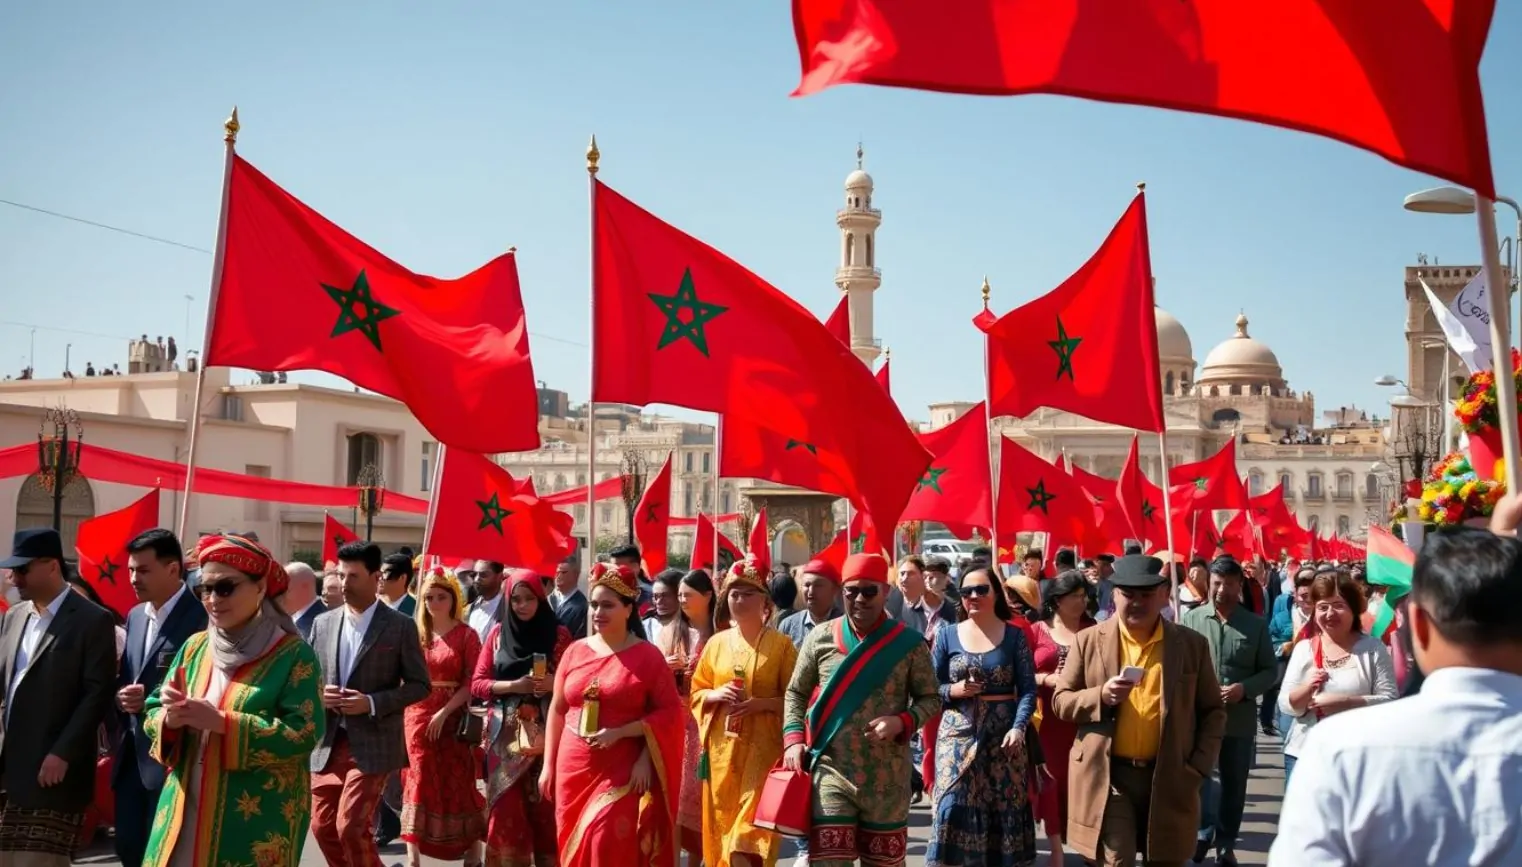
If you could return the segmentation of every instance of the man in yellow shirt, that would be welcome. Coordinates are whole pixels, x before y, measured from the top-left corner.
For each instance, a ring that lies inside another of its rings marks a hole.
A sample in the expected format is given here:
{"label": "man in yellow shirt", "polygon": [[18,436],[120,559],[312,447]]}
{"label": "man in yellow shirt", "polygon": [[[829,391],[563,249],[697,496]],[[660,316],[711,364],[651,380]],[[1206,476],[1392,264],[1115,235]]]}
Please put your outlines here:
{"label": "man in yellow shirt", "polygon": [[1107,867],[1130,867],[1140,852],[1150,867],[1182,865],[1193,853],[1200,812],[1200,787],[1215,765],[1225,723],[1225,711],[1206,639],[1160,617],[1170,595],[1161,559],[1130,554],[1116,561],[1111,579],[1115,616],[1077,635],[1056,687],[1052,703],[1055,715],[1078,726],[1075,748],[1070,755],[1068,836],[1075,850]]}

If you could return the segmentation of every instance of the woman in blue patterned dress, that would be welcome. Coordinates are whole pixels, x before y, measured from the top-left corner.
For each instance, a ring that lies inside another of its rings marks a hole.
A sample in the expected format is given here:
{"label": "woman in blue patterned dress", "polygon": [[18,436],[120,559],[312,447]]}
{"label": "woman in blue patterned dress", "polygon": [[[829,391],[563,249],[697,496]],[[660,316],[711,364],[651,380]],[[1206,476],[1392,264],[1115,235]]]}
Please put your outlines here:
{"label": "woman in blue patterned dress", "polygon": [[933,826],[925,861],[929,867],[1027,867],[1036,861],[1035,826],[1026,783],[1028,764],[1026,729],[1037,699],[1032,652],[1021,630],[1007,625],[1012,616],[1008,603],[986,569],[976,569],[962,578],[961,599],[969,617],[960,623],[942,625],[935,636],[931,654],[945,708],[936,745],[936,771],[933,793]]}

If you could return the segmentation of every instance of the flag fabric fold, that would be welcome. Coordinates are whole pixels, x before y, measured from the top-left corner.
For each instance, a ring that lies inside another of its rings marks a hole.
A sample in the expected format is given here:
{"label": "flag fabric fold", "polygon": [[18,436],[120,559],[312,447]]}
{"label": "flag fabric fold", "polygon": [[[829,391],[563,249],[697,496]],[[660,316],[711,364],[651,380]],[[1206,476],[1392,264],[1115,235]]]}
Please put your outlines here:
{"label": "flag fabric fold", "polygon": [[324,532],[322,552],[322,563],[326,566],[338,563],[337,550],[346,544],[359,541],[359,535],[329,514],[324,513]]}
{"label": "flag fabric fold", "polygon": [[1213,455],[1200,461],[1169,467],[1170,492],[1173,496],[1173,506],[1176,512],[1244,509],[1248,504],[1247,492],[1237,471],[1236,456],[1236,441],[1234,436]]}
{"label": "flag fabric fold", "polygon": [[526,451],[539,447],[537,387],[531,365],[527,329],[514,254],[507,253],[459,279],[446,280],[413,273],[348,233],[274,183],[246,161],[234,157],[226,222],[223,270],[215,301],[205,363],[267,371],[318,370],[341,376],[356,385],[402,401],[438,441],[459,450],[481,453]]}
{"label": "flag fabric fold", "polygon": [[851,500],[885,524],[898,516],[930,459],[894,403],[875,382],[871,373],[831,332],[798,303],[717,250],[675,228],[599,182],[594,186],[594,400],[642,405],[662,403],[724,414],[725,426],[746,425],[769,432],[771,438],[806,444],[824,476],[835,477]]}
{"label": "flag fabric fold", "polygon": [[987,380],[991,415],[1023,417],[1044,406],[1076,413],[1092,420],[1157,433],[1165,429],[1144,195],[1139,193],[1098,251],[1077,271],[1054,290],[992,321],[982,313],[973,321],[986,332]]}
{"label": "flag fabric fold", "polygon": [[771,559],[768,518],[766,510],[763,506],[756,515],[747,540],[747,554],[756,560],[758,569],[765,575],[769,576],[771,568]]}
{"label": "flag fabric fold", "polygon": [[1489,323],[1489,310],[1483,269],[1480,269],[1455,297],[1451,305],[1444,305],[1425,280],[1419,280],[1435,317],[1450,347],[1463,361],[1471,373],[1494,368]]}
{"label": "flag fabric fold", "polygon": [[646,574],[653,577],[668,567],[668,535],[671,518],[670,512],[671,476],[672,453],[668,453],[667,459],[643,493],[636,507],[634,531]]}
{"label": "flag fabric fold", "polygon": [[[690,569],[707,569],[714,578],[716,588],[722,584],[722,574],[736,561],[742,559],[743,555],[738,546],[723,533],[717,532],[714,525],[706,514],[698,513],[694,530],[694,540],[690,563]],[[715,552],[716,536],[720,552],[716,559]]]}
{"label": "flag fabric fold", "polygon": [[1496,0],[1124,0],[964,0],[944,4],[907,0],[793,0],[793,19],[803,75],[794,95],[807,95],[838,84],[853,83],[981,95],[1050,94],[1231,117],[1325,136],[1377,154],[1397,164],[1446,179],[1495,198],[1479,70]]}
{"label": "flag fabric fold", "polygon": [[849,348],[851,341],[849,318],[849,297],[843,293],[840,300],[828,318],[825,322],[826,329],[842,344]]}
{"label": "flag fabric fold", "polygon": [[443,454],[431,525],[427,534],[427,554],[448,558],[477,558],[493,560],[515,567],[532,569],[544,575],[552,574],[557,565],[574,551],[576,544],[571,532],[575,519],[535,495],[530,479],[518,480],[485,456],[446,447]]}
{"label": "flag fabric fold", "polygon": [[1063,469],[1043,459],[1006,437],[1000,436],[998,519],[999,547],[1014,550],[1016,535],[1021,532],[1048,532],[1061,539],[1080,539],[1086,526],[1092,526],[1093,516],[1092,503],[1077,482]]}
{"label": "flag fabric fold", "polygon": [[899,523],[916,520],[984,527],[990,526],[992,514],[990,452],[986,406],[979,402],[956,420],[936,430],[919,435],[920,442],[933,456],[900,518]]}
{"label": "flag fabric fold", "polygon": [[1117,502],[1128,525],[1131,537],[1139,542],[1150,543],[1153,548],[1166,545],[1167,528],[1164,522],[1169,518],[1164,512],[1161,488],[1149,480],[1141,470],[1139,458],[1139,441],[1135,436],[1116,487]]}
{"label": "flag fabric fold", "polygon": [[1384,587],[1386,592],[1375,614],[1371,635],[1382,638],[1394,624],[1396,609],[1402,599],[1410,593],[1414,568],[1415,554],[1408,546],[1383,527],[1372,523],[1368,528],[1366,552],[1367,579],[1369,583]]}
{"label": "flag fabric fold", "polygon": [[78,527],[76,541],[79,574],[97,593],[106,606],[125,617],[138,602],[135,592],[130,584],[127,546],[137,535],[159,526],[160,492],[157,488],[125,507],[84,521]]}

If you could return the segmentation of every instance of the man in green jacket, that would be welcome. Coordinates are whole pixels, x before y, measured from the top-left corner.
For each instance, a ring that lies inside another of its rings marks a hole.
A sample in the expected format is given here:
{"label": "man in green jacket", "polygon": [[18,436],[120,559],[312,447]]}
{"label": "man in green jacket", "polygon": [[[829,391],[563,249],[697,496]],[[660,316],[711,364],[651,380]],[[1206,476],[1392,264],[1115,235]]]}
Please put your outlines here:
{"label": "man in green jacket", "polygon": [[1193,862],[1201,862],[1213,843],[1217,851],[1218,865],[1237,865],[1234,848],[1243,817],[1247,782],[1255,751],[1256,719],[1254,700],[1272,688],[1277,678],[1277,666],[1267,620],[1241,605],[1244,577],[1242,566],[1230,556],[1220,556],[1209,565],[1209,602],[1183,615],[1183,625],[1205,637],[1209,647],[1228,716],[1217,765],[1219,781],[1209,780],[1202,794],[1202,815]]}

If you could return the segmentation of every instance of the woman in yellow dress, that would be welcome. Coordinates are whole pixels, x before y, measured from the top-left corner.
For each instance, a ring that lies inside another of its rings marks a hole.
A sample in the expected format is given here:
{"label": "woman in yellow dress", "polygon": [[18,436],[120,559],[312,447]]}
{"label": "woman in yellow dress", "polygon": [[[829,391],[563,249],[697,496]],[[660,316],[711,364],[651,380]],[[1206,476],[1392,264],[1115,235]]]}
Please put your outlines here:
{"label": "woman in yellow dress", "polygon": [[769,770],[778,762],[782,752],[782,703],[798,654],[791,640],[769,626],[771,605],[764,568],[752,555],[733,565],[719,595],[720,612],[733,625],[710,638],[692,675],[690,700],[698,725],[700,752],[698,775],[702,782],[703,860],[706,867],[772,867],[778,859],[779,839],[773,832],[753,826],[756,803]]}

